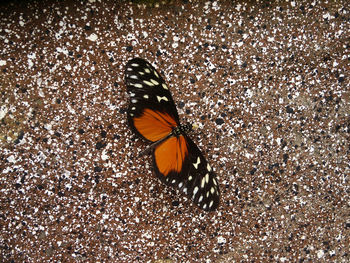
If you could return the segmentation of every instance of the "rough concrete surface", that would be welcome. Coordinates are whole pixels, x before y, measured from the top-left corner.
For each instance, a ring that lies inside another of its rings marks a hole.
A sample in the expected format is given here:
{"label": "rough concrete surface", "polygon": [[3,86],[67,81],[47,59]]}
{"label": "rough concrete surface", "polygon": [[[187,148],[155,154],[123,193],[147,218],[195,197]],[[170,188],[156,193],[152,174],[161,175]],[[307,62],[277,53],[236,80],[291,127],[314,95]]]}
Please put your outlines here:
{"label": "rough concrete surface", "polygon": [[[135,2],[91,0],[87,1],[25,1],[0,4],[0,262],[349,262],[350,224],[350,147],[349,143],[350,109],[349,87],[350,53],[350,5],[348,1],[177,1],[168,2],[140,1]],[[190,134],[215,170],[221,191],[221,204],[216,211],[208,213],[201,210],[178,191],[163,184],[152,174],[151,156],[137,157],[147,144],[136,138],[127,125],[126,112],[128,101],[124,79],[125,63],[133,57],[144,57],[163,74],[171,90],[182,120],[200,123],[200,129]]]}

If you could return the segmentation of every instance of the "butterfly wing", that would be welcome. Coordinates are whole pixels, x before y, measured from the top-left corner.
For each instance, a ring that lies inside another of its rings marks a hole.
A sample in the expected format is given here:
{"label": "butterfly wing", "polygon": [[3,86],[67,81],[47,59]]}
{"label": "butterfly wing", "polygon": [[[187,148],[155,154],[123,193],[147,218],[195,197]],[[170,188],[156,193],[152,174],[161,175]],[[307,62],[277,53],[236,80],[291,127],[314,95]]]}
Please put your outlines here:
{"label": "butterfly wing", "polygon": [[179,126],[179,119],[175,104],[173,100],[170,92],[164,80],[152,65],[143,59],[139,58],[134,58],[127,63],[125,73],[125,80],[128,93],[130,97],[130,102],[128,110],[128,122],[133,131],[145,140],[152,142],[158,141],[166,136],[171,132],[173,128]]}
{"label": "butterfly wing", "polygon": [[153,156],[153,163],[156,175],[166,184],[178,188],[186,194],[202,209],[208,211],[214,210],[219,206],[220,193],[216,176],[212,169],[195,143],[186,135],[181,135],[177,137],[172,137],[159,145],[154,149]]}

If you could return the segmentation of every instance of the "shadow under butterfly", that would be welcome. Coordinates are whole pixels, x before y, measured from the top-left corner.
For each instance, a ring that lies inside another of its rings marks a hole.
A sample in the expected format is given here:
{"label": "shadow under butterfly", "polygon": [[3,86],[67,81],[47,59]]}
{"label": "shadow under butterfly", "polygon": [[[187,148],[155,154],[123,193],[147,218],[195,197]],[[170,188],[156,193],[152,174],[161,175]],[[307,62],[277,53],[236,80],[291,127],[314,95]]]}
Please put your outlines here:
{"label": "shadow under butterfly", "polygon": [[189,123],[184,124],[180,124],[178,113],[175,104],[168,87],[161,76],[152,65],[143,59],[139,58],[135,58],[127,62],[125,70],[125,81],[130,99],[127,114],[129,124],[131,128],[137,135],[152,144],[141,154],[152,153],[154,170],[158,178],[166,184],[178,188],[190,198],[197,205],[202,209],[206,211],[214,210],[218,207],[220,198],[220,191],[216,176],[212,169],[195,143],[188,137],[187,133],[198,127]]}

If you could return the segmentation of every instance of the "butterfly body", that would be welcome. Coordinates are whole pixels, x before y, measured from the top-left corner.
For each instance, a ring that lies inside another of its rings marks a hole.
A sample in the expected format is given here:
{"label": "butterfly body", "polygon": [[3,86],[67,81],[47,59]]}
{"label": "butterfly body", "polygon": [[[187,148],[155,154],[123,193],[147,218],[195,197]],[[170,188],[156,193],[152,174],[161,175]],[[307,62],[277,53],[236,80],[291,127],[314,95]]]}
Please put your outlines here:
{"label": "butterfly body", "polygon": [[127,63],[125,71],[125,81],[130,98],[130,102],[128,110],[128,121],[131,128],[137,135],[147,141],[152,143],[145,153],[152,152],[155,173],[160,180],[166,184],[177,188],[186,194],[201,208],[208,211],[216,209],[219,203],[219,188],[215,174],[194,142],[186,135],[196,127],[190,123],[180,124],[179,117],[169,89],[164,80],[151,64],[140,58],[134,58]]}

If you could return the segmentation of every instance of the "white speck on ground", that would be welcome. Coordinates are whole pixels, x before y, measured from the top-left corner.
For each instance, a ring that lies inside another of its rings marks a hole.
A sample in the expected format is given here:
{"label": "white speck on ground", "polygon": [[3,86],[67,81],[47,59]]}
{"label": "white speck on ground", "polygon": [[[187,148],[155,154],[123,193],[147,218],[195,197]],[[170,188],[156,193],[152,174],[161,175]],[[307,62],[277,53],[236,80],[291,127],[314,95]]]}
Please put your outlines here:
{"label": "white speck on ground", "polygon": [[89,40],[95,42],[98,38],[98,36],[94,33],[90,34],[87,38]]}

